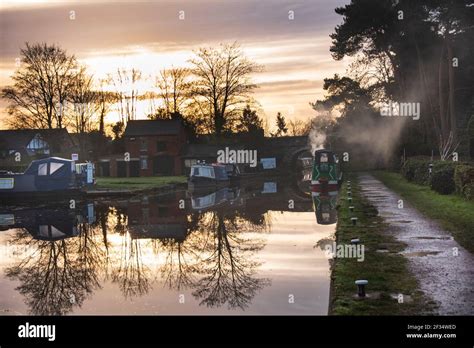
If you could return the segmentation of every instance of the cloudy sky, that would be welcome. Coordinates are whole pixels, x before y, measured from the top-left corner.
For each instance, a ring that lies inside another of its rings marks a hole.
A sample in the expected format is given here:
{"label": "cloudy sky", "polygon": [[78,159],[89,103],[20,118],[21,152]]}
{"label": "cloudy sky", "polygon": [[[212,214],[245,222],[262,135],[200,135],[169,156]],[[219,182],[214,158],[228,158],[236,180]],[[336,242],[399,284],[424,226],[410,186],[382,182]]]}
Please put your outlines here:
{"label": "cloudy sky", "polygon": [[[113,1],[12,1],[0,0],[0,87],[11,83],[10,77],[15,68],[15,60],[25,42],[44,42],[58,44],[87,65],[96,78],[100,78],[120,67],[138,67],[145,77],[152,76],[164,68],[175,66],[186,66],[195,48],[239,41],[246,56],[263,65],[265,70],[252,77],[260,86],[254,96],[261,105],[263,115],[272,125],[278,110],[289,119],[306,119],[314,114],[308,104],[323,96],[323,78],[331,76],[335,73],[344,73],[349,61],[334,61],[329,53],[330,40],[329,35],[343,19],[334,12],[334,8],[346,4],[349,0],[185,0]],[[0,120],[5,118],[5,101],[0,101]],[[145,106],[141,106],[138,117],[145,118]],[[143,89],[152,84],[152,78],[143,82]],[[289,20],[289,11],[293,11],[295,19]],[[184,20],[179,19],[180,11],[184,11]],[[75,19],[71,19],[71,11],[74,11]]]}

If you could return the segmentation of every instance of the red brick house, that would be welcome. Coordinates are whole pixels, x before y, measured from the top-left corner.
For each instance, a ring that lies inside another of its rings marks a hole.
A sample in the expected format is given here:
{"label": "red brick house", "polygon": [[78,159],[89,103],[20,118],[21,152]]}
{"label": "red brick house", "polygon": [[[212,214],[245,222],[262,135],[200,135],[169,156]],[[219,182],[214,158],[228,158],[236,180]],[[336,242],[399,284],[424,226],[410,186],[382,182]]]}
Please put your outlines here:
{"label": "red brick house", "polygon": [[180,119],[174,119],[170,120],[141,120],[129,121],[124,133],[125,150],[125,154],[117,155],[107,159],[103,159],[98,162],[98,172],[99,176],[107,176],[130,177],[164,175],[180,175],[184,173],[182,156],[186,145],[187,139],[184,127]]}

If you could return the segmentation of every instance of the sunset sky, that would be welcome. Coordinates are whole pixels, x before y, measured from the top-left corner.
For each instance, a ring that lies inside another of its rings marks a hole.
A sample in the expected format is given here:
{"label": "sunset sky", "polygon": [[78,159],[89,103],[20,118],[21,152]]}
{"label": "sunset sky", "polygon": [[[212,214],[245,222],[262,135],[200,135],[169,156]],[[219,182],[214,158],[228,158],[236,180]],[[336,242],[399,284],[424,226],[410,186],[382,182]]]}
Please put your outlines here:
{"label": "sunset sky", "polygon": [[[334,8],[346,4],[347,0],[204,0],[98,1],[10,1],[0,0],[0,87],[11,83],[10,76],[15,68],[15,60],[25,42],[44,42],[57,44],[71,53],[88,66],[97,80],[120,67],[136,67],[142,71],[144,77],[156,75],[163,68],[186,66],[195,48],[239,41],[246,55],[265,69],[252,78],[260,87],[253,95],[263,108],[261,114],[272,126],[278,110],[289,119],[306,119],[314,115],[309,103],[323,96],[323,78],[331,76],[335,73],[344,73],[349,61],[334,61],[329,53],[330,40],[329,35],[343,19],[334,12]],[[150,90],[154,80],[150,78],[141,82],[141,91]],[[143,104],[138,108],[138,118],[145,118],[147,105]],[[5,101],[0,101],[1,120],[5,119]],[[288,18],[289,11],[294,11],[294,21]],[[184,11],[185,19],[179,20],[180,11]],[[71,10],[75,12],[75,20],[70,19]],[[106,121],[114,121],[113,113]]]}

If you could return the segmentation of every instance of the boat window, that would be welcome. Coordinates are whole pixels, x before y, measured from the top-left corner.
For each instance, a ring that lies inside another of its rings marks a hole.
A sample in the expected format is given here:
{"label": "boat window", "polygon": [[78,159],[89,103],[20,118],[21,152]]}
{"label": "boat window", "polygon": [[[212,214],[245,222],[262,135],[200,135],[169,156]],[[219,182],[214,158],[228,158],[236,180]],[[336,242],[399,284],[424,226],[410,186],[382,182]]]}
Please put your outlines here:
{"label": "boat window", "polygon": [[38,170],[38,174],[39,176],[43,176],[48,175],[47,170],[47,165],[49,164],[45,163],[42,163],[44,164],[39,164]]}
{"label": "boat window", "polygon": [[322,153],[320,157],[320,162],[323,163],[327,163],[328,161],[328,155],[326,153]]}
{"label": "boat window", "polygon": [[54,162],[50,163],[50,174],[52,174],[61,168],[64,164],[63,163],[59,163]]}
{"label": "boat window", "polygon": [[13,189],[14,185],[14,179],[12,178],[0,178],[0,189]]}
{"label": "boat window", "polygon": [[212,168],[205,167],[201,167],[200,170],[200,176],[210,177],[214,178],[214,173],[212,169]]}
{"label": "boat window", "polygon": [[218,179],[226,179],[228,178],[227,171],[226,173],[225,167],[221,166],[217,166],[213,168],[215,169],[214,170],[215,174]]}
{"label": "boat window", "polygon": [[213,193],[203,197],[198,197],[195,202],[196,203],[196,207],[201,208],[210,206],[214,204],[215,204],[216,198],[216,193]]}

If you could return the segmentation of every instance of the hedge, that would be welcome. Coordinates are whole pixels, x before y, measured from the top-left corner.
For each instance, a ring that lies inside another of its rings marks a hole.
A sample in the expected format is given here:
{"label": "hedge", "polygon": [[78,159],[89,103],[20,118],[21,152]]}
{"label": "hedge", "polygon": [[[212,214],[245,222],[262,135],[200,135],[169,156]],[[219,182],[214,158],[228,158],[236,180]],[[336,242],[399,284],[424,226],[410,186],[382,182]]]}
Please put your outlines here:
{"label": "hedge", "polygon": [[430,178],[430,185],[431,189],[441,194],[450,194],[455,192],[454,171],[455,171],[456,163],[454,162],[442,161],[437,161],[433,163],[433,167],[432,172]]}
{"label": "hedge", "polygon": [[474,200],[474,166],[466,164],[460,164],[456,166],[454,174],[454,180],[457,193],[461,195],[470,200]]}
{"label": "hedge", "polygon": [[428,159],[411,158],[406,160],[401,169],[401,174],[409,181],[414,182],[421,185],[429,185],[429,179],[430,181],[429,172],[429,164],[432,162]]}
{"label": "hedge", "polygon": [[[430,186],[433,190],[441,194],[450,194],[455,192],[469,200],[474,200],[474,165],[469,163],[465,163],[446,161],[432,161],[426,158],[409,158],[403,165],[401,169],[401,174],[409,181],[422,185]],[[429,169],[430,163],[433,163],[432,171],[430,176]]]}

